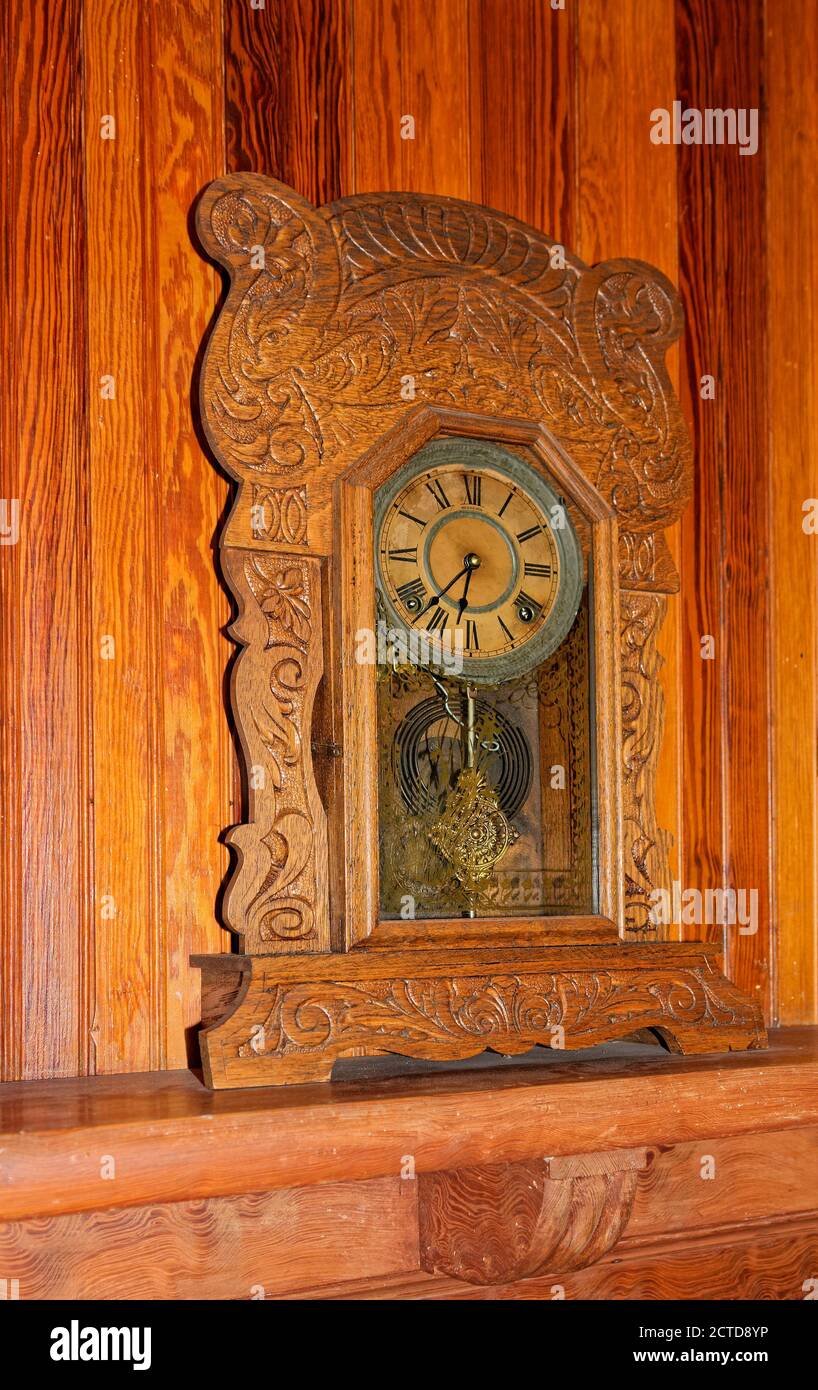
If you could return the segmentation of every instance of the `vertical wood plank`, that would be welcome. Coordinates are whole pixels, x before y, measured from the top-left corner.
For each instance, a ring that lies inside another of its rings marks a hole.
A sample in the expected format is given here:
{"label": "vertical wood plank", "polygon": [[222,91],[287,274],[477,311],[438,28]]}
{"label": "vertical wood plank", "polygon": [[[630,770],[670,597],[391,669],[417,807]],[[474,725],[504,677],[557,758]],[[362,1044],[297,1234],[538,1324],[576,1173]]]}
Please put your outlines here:
{"label": "vertical wood plank", "polygon": [[2,908],[1,1001],[3,1079],[82,1074],[87,1066],[88,984],[82,961],[88,846],[88,728],[83,630],[77,617],[84,606],[85,411],[84,393],[82,159],[79,95],[81,45],[78,3],[68,0],[55,24],[42,7],[15,0],[4,8],[2,24],[3,63],[8,105],[2,128],[5,287],[8,315],[3,314],[2,442],[0,446],[0,497],[19,501],[19,541],[0,548],[0,780],[4,804],[0,834]]}
{"label": "vertical wood plank", "polygon": [[673,147],[653,145],[650,140],[650,110],[671,103],[675,83],[673,10],[670,0],[580,0],[578,27],[579,210],[578,251],[589,264],[611,257],[626,256],[654,263],[675,283],[677,267],[676,234],[675,154]]}
{"label": "vertical wood plank", "polygon": [[[154,817],[162,707],[158,676],[158,616],[150,549],[155,532],[158,435],[155,402],[150,399],[156,323],[154,244],[145,196],[142,100],[148,59],[145,11],[110,0],[85,0],[83,25],[85,49],[85,136],[88,248],[88,385],[89,389],[92,583],[91,612],[95,811],[96,1015],[94,1029],[98,1071],[129,1071],[162,1065],[166,1053],[163,989],[160,977],[164,871]],[[104,117],[114,117],[116,139],[101,138]],[[114,378],[115,399],[102,397],[102,377]]]}
{"label": "vertical wood plank", "polygon": [[[352,20],[354,191],[400,189],[469,198],[471,186],[470,155],[468,25],[468,0],[414,0],[409,4],[386,0],[352,0]],[[405,116],[414,120],[414,138],[402,138],[401,123]]]}
{"label": "vertical wood plank", "polygon": [[[675,94],[674,0],[582,0],[579,7],[577,80],[579,205],[577,249],[588,263],[623,255],[658,265],[675,285],[678,281],[675,149],[650,143],[650,112],[657,107],[670,107]],[[670,833],[665,846],[647,861],[658,886],[667,887],[679,874],[682,827],[680,749],[683,709],[681,686],[681,604],[677,594],[667,597],[667,610],[657,643],[664,708],[664,735],[656,778],[656,817],[659,828]],[[680,568],[679,529],[677,525],[665,533],[674,561]],[[667,358],[672,381],[678,387],[678,353],[676,349]]]}
{"label": "vertical wood plank", "polygon": [[403,162],[401,129],[402,103],[401,39],[400,7],[392,0],[351,0],[352,128],[353,167],[351,192],[402,190],[403,185]]}
{"label": "vertical wood plank", "polygon": [[412,114],[415,122],[415,139],[401,141],[403,185],[407,191],[430,192],[465,198],[470,196],[470,143],[467,0],[417,0],[414,4],[400,6],[401,40],[401,90],[403,114]]}
{"label": "vertical wood plank", "polygon": [[547,0],[473,0],[469,7],[471,174],[471,195],[474,200],[499,209],[530,223],[572,250],[576,240],[576,153],[575,92],[576,6],[554,11]]}
{"label": "vertical wood plank", "polygon": [[287,183],[318,205],[348,193],[351,156],[348,134],[349,0],[268,0],[263,9],[254,9],[244,0],[225,0],[225,109],[228,171],[233,172],[248,170],[273,176]]}
{"label": "vertical wood plank", "polygon": [[[735,145],[681,145],[678,153],[681,277],[687,315],[687,360],[683,394],[693,422],[696,457],[694,510],[683,519],[685,728],[684,743],[685,883],[701,889],[725,887],[758,892],[759,927],[756,936],[740,936],[734,926],[726,931],[726,957],[729,976],[768,1007],[770,970],[768,598],[769,531],[765,360],[764,129],[758,155],[742,157]],[[677,0],[677,93],[685,108],[762,108],[763,78],[763,0],[726,0],[716,7],[703,0]],[[715,661],[701,660],[700,638],[705,632],[716,637]],[[702,374],[716,377],[715,400],[702,400],[699,391]]]}
{"label": "vertical wood plank", "polygon": [[193,249],[189,228],[190,211],[201,189],[222,171],[224,158],[221,11],[212,0],[188,0],[151,7],[150,122],[146,124],[146,166],[150,173],[150,235],[155,241],[154,269],[157,354],[153,375],[146,387],[159,419],[159,453],[147,466],[156,471],[155,510],[148,538],[159,636],[155,697],[161,700],[162,721],[158,737],[153,791],[155,824],[160,840],[164,880],[161,910],[160,977],[156,984],[165,996],[168,1067],[186,1065],[185,1028],[198,1021],[199,973],[189,966],[190,953],[229,950],[229,940],[216,922],[215,900],[228,858],[217,837],[239,814],[231,805],[232,752],[222,696],[222,680],[231,646],[221,634],[229,618],[229,604],[217,578],[212,547],[228,488],[202,449],[194,432],[197,353],[218,296],[219,277]]}
{"label": "vertical wood plank", "polygon": [[818,1021],[818,806],[815,801],[818,770],[814,733],[818,695],[818,536],[804,533],[804,501],[818,496],[818,264],[815,253],[818,242],[818,11],[811,0],[793,0],[788,6],[768,5],[766,42],[769,119],[766,155],[767,193],[768,361],[770,396],[771,595],[773,859],[772,923],[777,936],[777,1021],[785,1025]]}

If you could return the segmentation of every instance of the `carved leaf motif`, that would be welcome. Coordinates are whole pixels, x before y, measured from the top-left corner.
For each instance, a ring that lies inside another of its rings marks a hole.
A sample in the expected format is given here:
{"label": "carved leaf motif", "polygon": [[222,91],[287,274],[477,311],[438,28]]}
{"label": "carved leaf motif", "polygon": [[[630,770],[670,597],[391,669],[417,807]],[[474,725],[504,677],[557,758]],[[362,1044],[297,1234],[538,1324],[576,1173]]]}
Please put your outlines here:
{"label": "carved leaf motif", "polygon": [[[356,200],[310,217],[282,197],[254,190],[247,198],[232,192],[217,202],[211,215],[229,263],[252,236],[265,245],[266,267],[248,282],[230,328],[228,358],[208,359],[205,406],[225,445],[225,461],[242,476],[287,474],[323,462],[331,467],[353,443],[366,447],[379,423],[390,428],[401,399],[401,376],[414,376],[417,399],[545,421],[633,532],[663,527],[677,517],[689,493],[689,441],[662,359],[679,328],[678,298],[659,272],[635,262],[616,262],[590,269],[571,256],[561,270],[550,265],[553,242],[512,219],[453,199],[387,195],[369,202]],[[321,296],[314,286],[316,247],[334,238],[335,264],[327,255]],[[383,408],[382,422],[369,413],[375,405]]]}
{"label": "carved leaf motif", "polygon": [[669,887],[668,857],[672,837],[656,823],[654,786],[663,726],[663,694],[658,680],[661,658],[655,647],[667,603],[662,596],[623,591],[621,595],[621,677],[623,757],[623,822],[625,861],[625,925],[628,932],[656,932],[650,917],[654,889]]}
{"label": "carved leaf motif", "polygon": [[[510,1054],[521,1053],[537,1042],[551,1043],[553,1027],[563,1027],[567,1047],[628,1035],[641,1027],[684,1028],[737,1026],[760,1030],[760,1014],[727,980],[707,964],[636,972],[623,969],[447,978],[415,978],[274,985],[258,996],[263,1012],[264,1053],[281,1057],[331,1048],[339,1055],[365,1046],[410,1056],[428,1056],[431,1045],[442,1045],[442,1056],[470,1057],[488,1048]],[[239,1057],[257,1051],[251,1035],[237,1045]]]}
{"label": "carved leaf motif", "polygon": [[295,567],[281,568],[281,560],[261,555],[247,562],[245,569],[248,584],[263,612],[270,622],[270,634],[267,645],[268,649],[281,639],[281,633],[301,646],[307,646],[311,635],[310,606],[304,583],[303,571]]}
{"label": "carved leaf motif", "polygon": [[329,947],[324,812],[305,753],[312,703],[322,671],[320,608],[320,569],[317,560],[228,549],[224,553],[225,570],[241,609],[233,631],[244,647],[236,662],[231,686],[251,793],[248,823],[232,828],[228,841],[239,857],[225,895],[225,919],[242,937],[242,948],[251,952],[261,949],[320,950]]}

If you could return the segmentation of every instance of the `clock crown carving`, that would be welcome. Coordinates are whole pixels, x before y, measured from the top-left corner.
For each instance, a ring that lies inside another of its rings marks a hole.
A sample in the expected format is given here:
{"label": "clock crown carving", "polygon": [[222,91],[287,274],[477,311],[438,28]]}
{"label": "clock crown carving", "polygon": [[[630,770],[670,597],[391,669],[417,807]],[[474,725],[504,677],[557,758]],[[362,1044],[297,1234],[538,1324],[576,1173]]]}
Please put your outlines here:
{"label": "clock crown carving", "polygon": [[[213,1086],[325,1079],[338,1057],[365,1052],[448,1058],[552,1043],[555,1028],[568,1048],[651,1028],[677,1048],[760,1045],[759,1012],[719,975],[713,946],[651,941],[650,894],[667,879],[667,838],[655,823],[654,786],[663,720],[655,639],[677,576],[662,531],[679,517],[691,494],[691,445],[663,358],[682,328],[678,295],[658,269],[626,259],[588,267],[533,229],[496,211],[448,198],[399,193],[358,195],[318,209],[274,179],[238,173],[210,184],[196,210],[200,241],[229,276],[229,288],[208,342],[200,382],[203,423],[214,454],[238,485],[221,538],[222,571],[237,604],[231,702],[248,785],[244,821],[228,834],[234,854],[223,913],[242,954],[202,958],[205,1075]],[[428,654],[444,638],[453,642],[457,665]]]}

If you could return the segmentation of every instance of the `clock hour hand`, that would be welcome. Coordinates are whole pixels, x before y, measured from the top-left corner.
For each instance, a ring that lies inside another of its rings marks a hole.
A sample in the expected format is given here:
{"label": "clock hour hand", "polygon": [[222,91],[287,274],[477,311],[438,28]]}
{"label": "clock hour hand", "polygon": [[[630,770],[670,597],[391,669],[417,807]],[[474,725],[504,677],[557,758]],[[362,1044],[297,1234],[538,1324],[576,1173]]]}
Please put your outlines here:
{"label": "clock hour hand", "polygon": [[456,623],[459,623],[468,605],[468,592],[472,576],[474,572],[474,568],[469,566],[466,576],[463,593],[459,601]]}

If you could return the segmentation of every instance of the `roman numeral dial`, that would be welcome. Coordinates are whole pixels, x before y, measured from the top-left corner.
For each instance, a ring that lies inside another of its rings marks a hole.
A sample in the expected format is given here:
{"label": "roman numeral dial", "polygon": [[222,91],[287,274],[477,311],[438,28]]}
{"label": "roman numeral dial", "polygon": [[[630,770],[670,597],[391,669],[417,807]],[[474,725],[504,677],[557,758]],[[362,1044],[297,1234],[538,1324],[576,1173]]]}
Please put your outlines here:
{"label": "roman numeral dial", "polygon": [[[471,459],[471,441],[461,440],[428,446],[417,455],[417,467],[408,464],[378,492],[386,501],[376,503],[376,574],[387,618],[403,631],[405,641],[414,643],[407,659],[424,665],[423,653],[411,654],[424,640],[443,645],[474,679],[487,679],[492,663],[527,649],[547,627],[562,590],[565,548],[552,525],[556,495],[526,463],[504,468],[508,453],[497,447],[498,467],[492,461],[492,447],[475,445]],[[423,466],[422,458],[447,457],[437,466]],[[579,571],[581,588],[582,556],[571,529]],[[463,461],[455,458],[462,445]]]}

